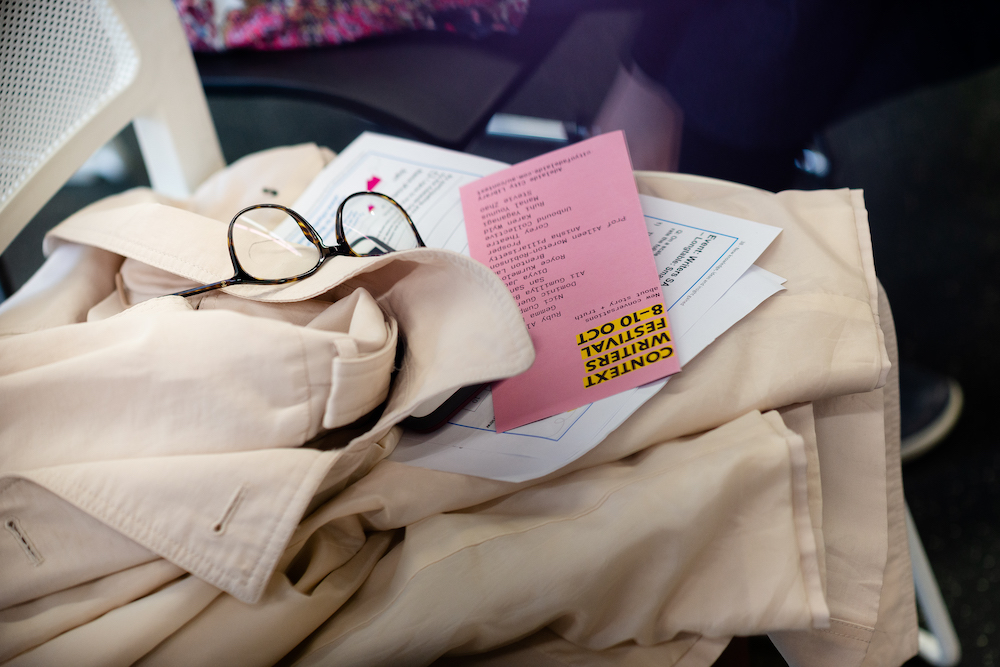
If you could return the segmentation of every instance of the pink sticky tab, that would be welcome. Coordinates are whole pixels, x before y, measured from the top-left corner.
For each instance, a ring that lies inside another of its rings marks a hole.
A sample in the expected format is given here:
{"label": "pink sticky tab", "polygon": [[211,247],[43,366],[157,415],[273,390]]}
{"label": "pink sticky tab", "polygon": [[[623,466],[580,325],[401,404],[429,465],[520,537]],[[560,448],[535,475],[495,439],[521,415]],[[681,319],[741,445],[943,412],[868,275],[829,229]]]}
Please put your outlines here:
{"label": "pink sticky tab", "polygon": [[528,372],[492,385],[497,433],[580,407],[611,395],[667,376],[680,371],[656,268],[623,134],[615,131],[551,152],[461,187],[461,196],[470,252],[474,258],[490,267],[505,283],[518,302],[536,351],[536,360]]}

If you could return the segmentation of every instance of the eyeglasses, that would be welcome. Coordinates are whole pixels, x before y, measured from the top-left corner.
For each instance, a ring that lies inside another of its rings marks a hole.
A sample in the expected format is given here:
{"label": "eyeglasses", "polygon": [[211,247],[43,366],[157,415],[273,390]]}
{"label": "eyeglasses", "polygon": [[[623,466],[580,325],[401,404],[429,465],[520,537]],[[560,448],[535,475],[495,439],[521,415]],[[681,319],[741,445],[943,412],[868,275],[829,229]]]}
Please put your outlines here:
{"label": "eyeglasses", "polygon": [[226,287],[245,284],[274,285],[298,281],[313,275],[330,257],[341,256],[367,257],[380,255],[399,250],[426,247],[411,218],[397,201],[386,195],[375,192],[357,192],[346,197],[338,207],[336,215],[336,247],[325,246],[315,228],[292,209],[276,204],[259,204],[245,208],[234,216],[228,228],[228,247],[235,273],[232,278],[179,292],[174,295],[187,297]]}

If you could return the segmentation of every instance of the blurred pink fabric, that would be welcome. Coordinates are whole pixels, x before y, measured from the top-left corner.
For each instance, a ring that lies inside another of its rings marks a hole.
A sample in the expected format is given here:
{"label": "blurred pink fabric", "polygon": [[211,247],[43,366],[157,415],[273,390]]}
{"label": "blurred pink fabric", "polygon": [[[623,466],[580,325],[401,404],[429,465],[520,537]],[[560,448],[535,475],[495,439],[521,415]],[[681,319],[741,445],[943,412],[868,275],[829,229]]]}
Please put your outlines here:
{"label": "blurred pink fabric", "polygon": [[528,11],[528,0],[183,0],[174,0],[189,42],[195,51],[224,51],[229,49],[280,50],[347,43],[370,37],[412,31],[444,31],[478,38],[493,33],[517,33]]}

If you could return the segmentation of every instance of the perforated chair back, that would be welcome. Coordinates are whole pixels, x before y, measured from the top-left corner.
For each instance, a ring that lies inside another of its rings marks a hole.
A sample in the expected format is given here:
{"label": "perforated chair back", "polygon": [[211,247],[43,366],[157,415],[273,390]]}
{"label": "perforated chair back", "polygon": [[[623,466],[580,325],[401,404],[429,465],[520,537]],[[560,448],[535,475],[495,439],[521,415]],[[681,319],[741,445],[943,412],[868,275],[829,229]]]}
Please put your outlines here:
{"label": "perforated chair back", "polygon": [[1,0],[0,5],[0,231],[0,252],[7,246],[30,219],[96,150],[133,121],[153,189],[181,198],[225,164],[190,50],[170,0]]}

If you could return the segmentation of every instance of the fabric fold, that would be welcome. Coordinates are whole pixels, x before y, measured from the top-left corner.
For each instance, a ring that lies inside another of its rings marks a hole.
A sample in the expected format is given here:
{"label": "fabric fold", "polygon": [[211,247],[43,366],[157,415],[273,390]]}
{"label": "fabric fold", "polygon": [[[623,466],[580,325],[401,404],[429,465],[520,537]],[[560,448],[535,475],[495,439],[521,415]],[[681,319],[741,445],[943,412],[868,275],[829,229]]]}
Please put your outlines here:
{"label": "fabric fold", "polygon": [[[335,485],[362,475],[386,454],[392,428],[420,403],[447,390],[511,376],[530,366],[534,353],[516,304],[500,280],[482,265],[452,252],[424,249],[370,259],[334,258],[325,274],[294,284],[291,295],[265,288],[262,300],[215,294],[193,299],[156,295],[156,289],[192,279],[213,280],[230,271],[224,213],[258,201],[263,188],[294,199],[325,164],[328,152],[305,145],[248,157],[213,177],[187,202],[174,202],[141,189],[102,201],[69,218],[49,236],[50,261],[25,294],[0,307],[0,369],[0,481],[30,480],[143,546],[243,601],[258,600],[288,539],[321,483]],[[372,413],[384,403],[380,418],[334,453],[321,453],[302,445],[334,446],[329,434]],[[33,572],[37,595],[46,594],[45,575],[72,558],[71,550],[57,547]],[[62,291],[70,279],[92,280],[91,289]],[[401,369],[395,364],[402,336]],[[15,574],[2,571],[0,585]],[[0,495],[0,515],[9,509]],[[53,264],[68,259],[68,269]]]}
{"label": "fabric fold", "polygon": [[[238,655],[242,664],[420,664],[481,652],[502,660],[503,652],[590,664],[710,664],[734,634],[785,633],[803,654],[846,627],[864,630],[844,656],[860,665],[866,646],[889,646],[880,605],[899,605],[903,552],[885,532],[901,500],[884,433],[882,388],[891,368],[882,329],[892,318],[879,302],[862,196],[853,191],[770,193],[709,179],[669,174],[637,174],[640,192],[783,227],[783,232],[758,263],[787,280],[786,288],[712,344],[594,450],[548,477],[517,484],[415,468],[383,459],[398,443],[399,421],[428,397],[519,373],[533,362],[533,350],[515,301],[488,268],[454,253],[424,248],[372,259],[336,258],[307,280],[283,286],[237,288],[192,299],[158,298],[185,285],[228,277],[224,224],[239,207],[268,199],[290,204],[330,156],[306,145],[250,156],[215,176],[187,202],[170,202],[143,189],[98,203],[65,221],[46,241],[51,258],[27,290],[0,307],[0,517],[13,520],[0,550],[16,567],[0,570],[0,591],[13,591],[0,612],[16,614],[25,649],[14,664],[47,664],[81,654],[80,664],[209,664]],[[153,571],[113,608],[96,616],[94,603],[57,619],[45,610],[71,591]],[[354,366],[366,354],[395,359],[396,376],[388,388]],[[334,431],[374,399],[385,400],[373,421]],[[857,460],[882,459],[858,472],[859,493],[846,483]],[[859,549],[847,549],[862,522],[868,535]],[[850,572],[871,572],[859,591]],[[362,307],[379,318],[344,318]]]}
{"label": "fabric fold", "polygon": [[[630,640],[648,646],[668,641],[687,631],[721,639],[767,627],[811,627],[829,622],[824,603],[809,593],[820,589],[814,552],[802,552],[801,545],[812,540],[811,528],[804,493],[796,500],[793,487],[804,483],[805,465],[792,464],[793,451],[802,446],[776,415],[749,414],[701,436],[666,442],[612,464],[574,472],[470,511],[435,515],[407,526],[405,539],[378,564],[356,595],[300,648],[300,664],[424,664],[445,653],[475,653],[492,649],[546,627],[576,645],[600,651]],[[805,521],[795,522],[795,512],[805,513]]]}
{"label": "fabric fold", "polygon": [[[339,454],[297,448],[283,453],[268,450],[212,455],[164,457],[99,462],[33,470],[22,477],[40,485],[144,547],[242,601],[253,602],[260,597],[275,566],[315,490]],[[201,490],[209,486],[218,491],[208,495]]]}

